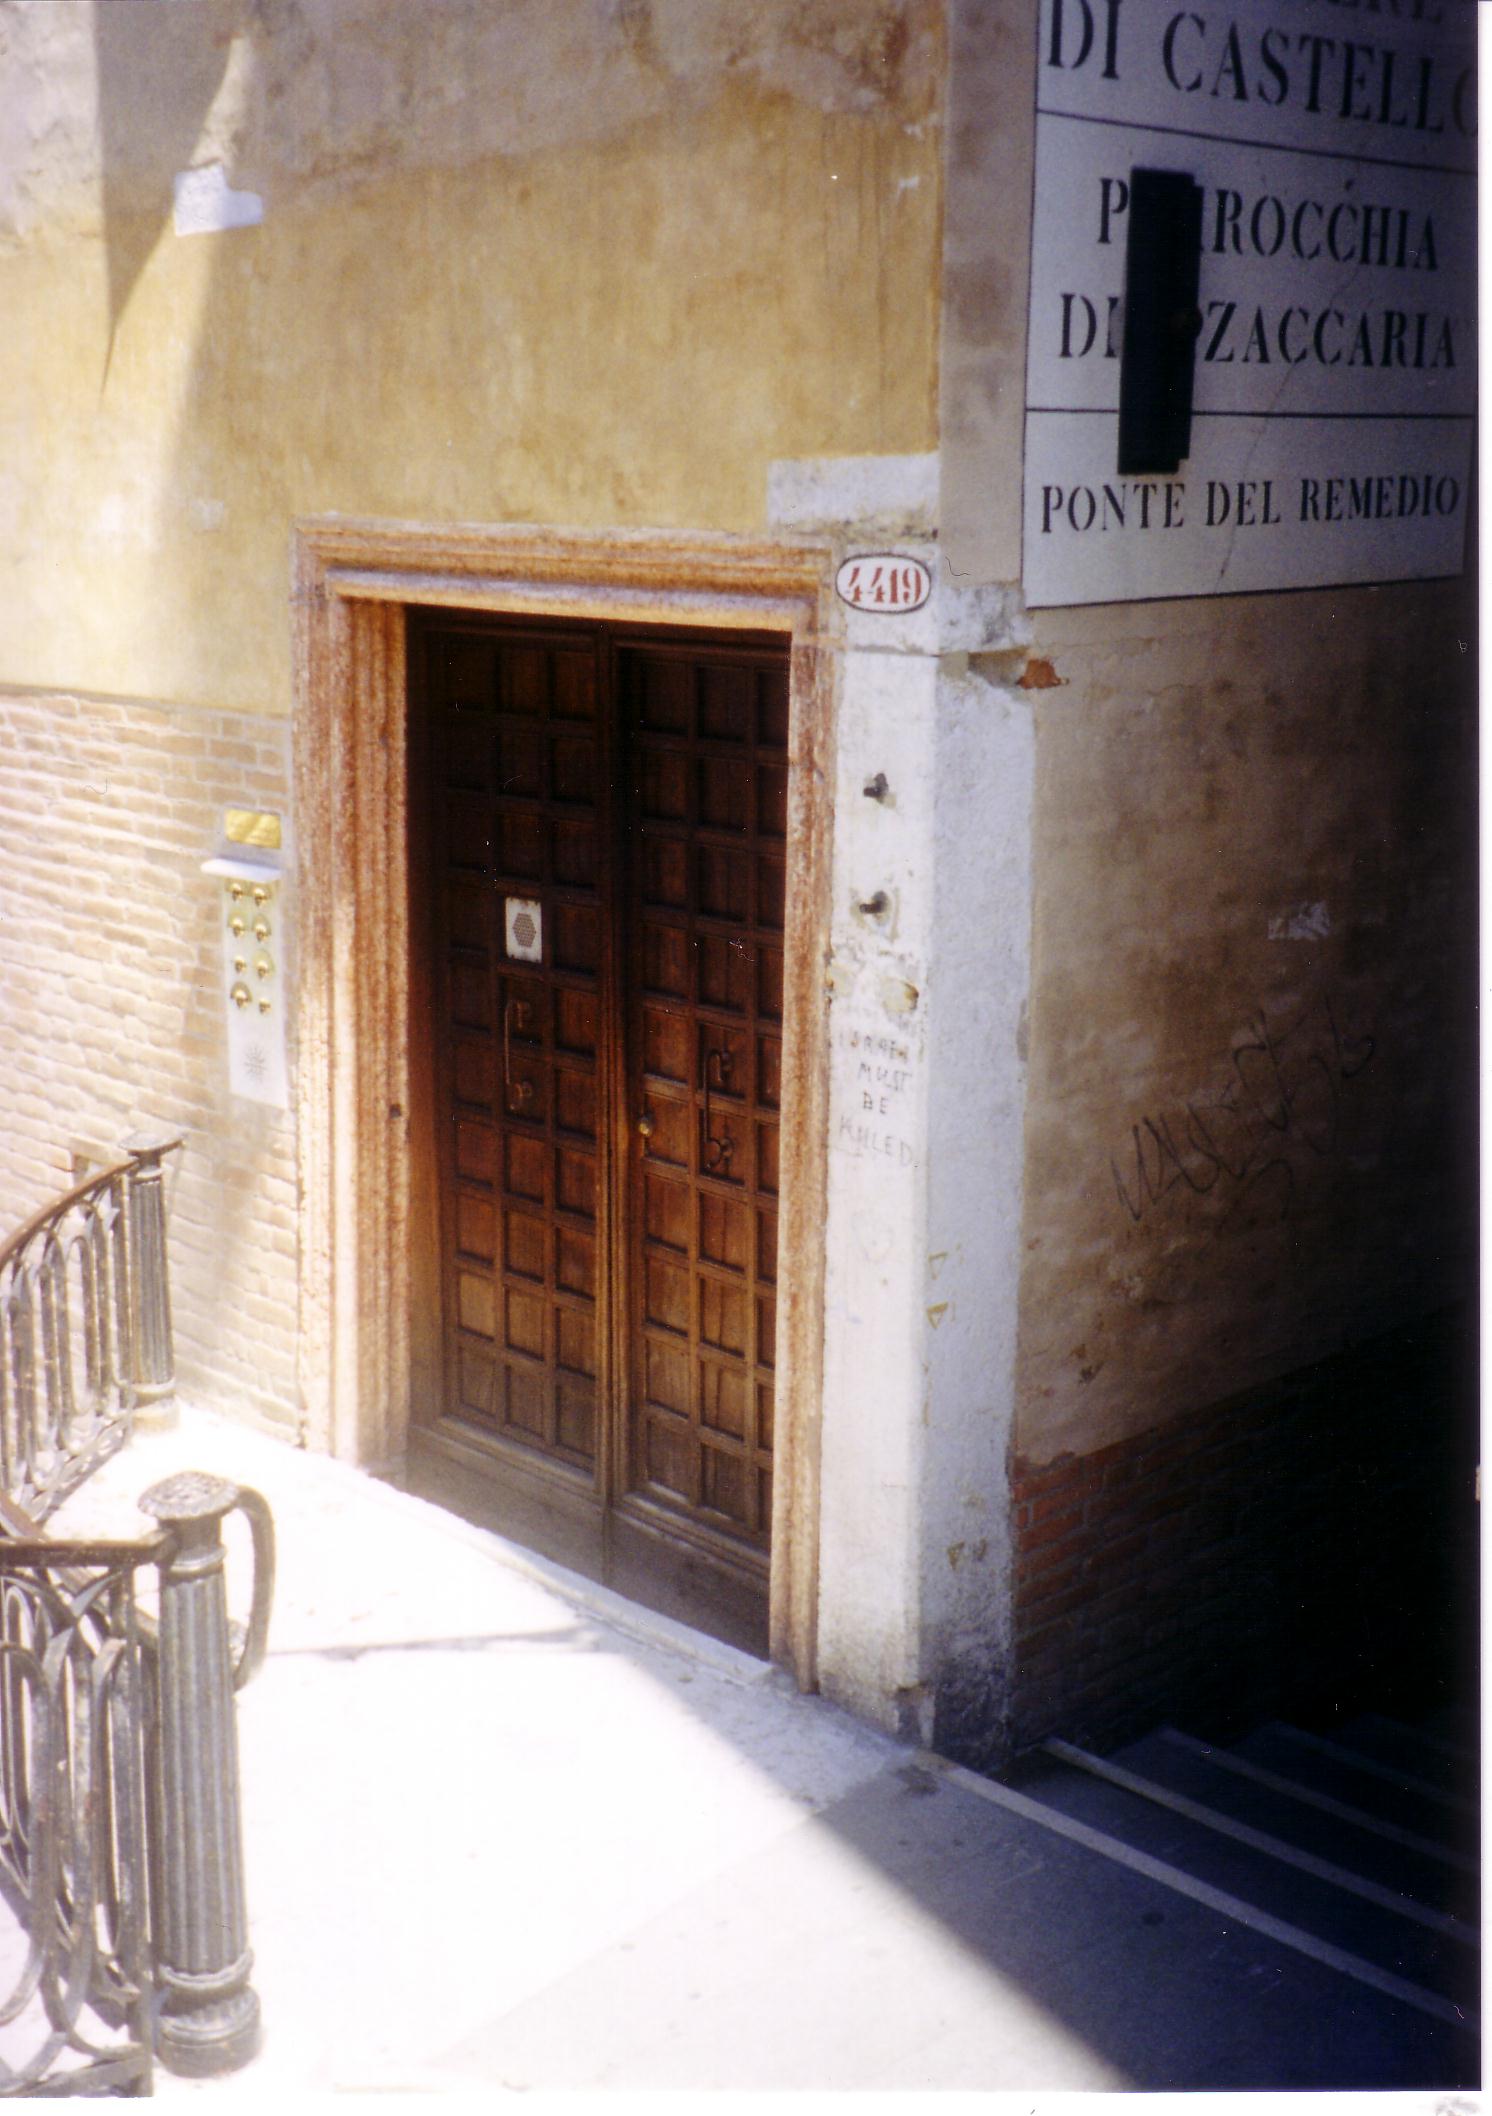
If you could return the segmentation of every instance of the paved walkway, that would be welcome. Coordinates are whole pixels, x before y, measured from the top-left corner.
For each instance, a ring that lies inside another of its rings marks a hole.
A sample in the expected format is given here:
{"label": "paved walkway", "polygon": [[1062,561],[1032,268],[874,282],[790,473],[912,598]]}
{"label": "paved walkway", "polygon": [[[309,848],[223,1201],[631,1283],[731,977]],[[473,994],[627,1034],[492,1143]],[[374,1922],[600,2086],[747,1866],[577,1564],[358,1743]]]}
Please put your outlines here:
{"label": "paved walkway", "polygon": [[281,1574],[267,1665],[240,1700],[248,1884],[265,2038],[262,2056],[232,2081],[190,2085],[159,2074],[157,2092],[243,2096],[294,2090],[461,2091],[525,2088],[1154,2089],[1438,2083],[1382,2075],[1384,2006],[1335,1975],[990,1800],[988,1789],[796,1692],[767,1666],[644,1612],[410,1496],[221,1420],[190,1412],[172,1434],[140,1437],[80,1495],[57,1525],[135,1533],[134,1496],[172,1468],[214,1469],[264,1491],[277,1517]]}

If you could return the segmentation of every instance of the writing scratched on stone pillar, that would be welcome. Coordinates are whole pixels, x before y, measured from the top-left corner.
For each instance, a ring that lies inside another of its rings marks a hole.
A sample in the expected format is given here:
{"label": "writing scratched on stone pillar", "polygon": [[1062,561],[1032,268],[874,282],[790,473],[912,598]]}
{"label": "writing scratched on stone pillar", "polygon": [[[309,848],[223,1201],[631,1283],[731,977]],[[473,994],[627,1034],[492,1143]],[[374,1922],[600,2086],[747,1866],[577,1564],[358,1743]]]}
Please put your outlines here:
{"label": "writing scratched on stone pillar", "polygon": [[837,1040],[851,1061],[844,1078],[843,1104],[834,1135],[836,1146],[856,1157],[884,1160],[902,1168],[916,1165],[917,1150],[906,1135],[909,1095],[915,1074],[916,1056],[906,1040],[882,1029],[850,1025],[842,1029]]}

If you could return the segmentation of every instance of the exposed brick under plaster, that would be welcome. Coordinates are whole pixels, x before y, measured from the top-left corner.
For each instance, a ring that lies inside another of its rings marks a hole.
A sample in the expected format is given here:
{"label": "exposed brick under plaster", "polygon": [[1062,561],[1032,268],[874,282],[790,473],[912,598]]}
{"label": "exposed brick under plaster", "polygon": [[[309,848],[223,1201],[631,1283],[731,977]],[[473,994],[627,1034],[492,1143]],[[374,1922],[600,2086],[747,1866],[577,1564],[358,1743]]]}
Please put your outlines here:
{"label": "exposed brick under plaster", "polygon": [[287,755],[280,724],[267,718],[64,696],[0,695],[0,1182],[0,1236],[73,1181],[74,1149],[112,1150],[139,1123],[179,1127],[186,1145],[170,1166],[170,1256],[179,1384],[194,1400],[282,1430],[296,1428],[297,1200],[293,1117],[229,1097],[222,1011],[218,888],[199,867],[219,847],[225,806],[288,807]]}
{"label": "exposed brick under plaster", "polygon": [[1475,1403],[1464,1319],[1450,1312],[1108,1449],[1039,1466],[1017,1459],[1011,1479],[1016,1560],[1012,1748],[1020,1749],[1053,1732],[1108,1748],[1163,1720],[1219,1735],[1274,1712],[1321,1718],[1375,1704],[1417,1710],[1465,1692],[1475,1666],[1470,1614],[1475,1580]]}

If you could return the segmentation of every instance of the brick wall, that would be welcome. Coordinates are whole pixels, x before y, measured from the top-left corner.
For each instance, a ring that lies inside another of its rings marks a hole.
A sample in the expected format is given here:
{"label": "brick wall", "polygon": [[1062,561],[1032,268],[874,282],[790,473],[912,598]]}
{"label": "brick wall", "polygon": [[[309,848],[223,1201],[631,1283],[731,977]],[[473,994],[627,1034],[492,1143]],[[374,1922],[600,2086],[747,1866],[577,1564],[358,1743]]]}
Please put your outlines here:
{"label": "brick wall", "polygon": [[222,1012],[218,885],[200,872],[200,861],[219,849],[225,805],[287,809],[288,757],[282,724],[264,718],[71,697],[0,694],[0,1235],[73,1181],[75,1153],[110,1154],[137,1124],[170,1124],[186,1137],[170,1173],[170,1264],[180,1387],[195,1400],[282,1430],[297,1428],[296,1358],[297,1202],[293,1118],[229,1097]]}
{"label": "brick wall", "polygon": [[1018,1459],[1012,1477],[1016,1558],[1012,1747],[1021,1748],[1053,1732],[1108,1748],[1164,1720],[1218,1736],[1276,1712],[1320,1723],[1368,1707],[1412,1713],[1475,1694],[1476,1402],[1465,1317],[1448,1313],[1126,1442],[1040,1467]]}

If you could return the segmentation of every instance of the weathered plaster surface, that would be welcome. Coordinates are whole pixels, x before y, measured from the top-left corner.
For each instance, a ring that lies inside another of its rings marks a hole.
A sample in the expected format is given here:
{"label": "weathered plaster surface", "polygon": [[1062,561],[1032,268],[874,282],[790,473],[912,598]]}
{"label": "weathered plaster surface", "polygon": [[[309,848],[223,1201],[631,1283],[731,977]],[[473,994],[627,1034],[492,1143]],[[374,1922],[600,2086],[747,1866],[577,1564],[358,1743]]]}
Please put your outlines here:
{"label": "weathered plaster surface", "polygon": [[1458,584],[1042,615],[1035,635],[1058,681],[1038,695],[1034,960],[1022,1307],[1020,1448],[1035,1461],[1094,1448],[1319,1357],[1465,1293],[1470,1269],[1474,756],[1468,611]]}
{"label": "weathered plaster surface", "polygon": [[911,456],[830,457],[772,463],[768,475],[767,510],[773,528],[801,530],[852,528],[857,537],[872,534],[929,536],[936,533],[938,517],[939,456],[934,452]]}
{"label": "weathered plaster surface", "polygon": [[1015,581],[1021,570],[1021,491],[1038,8],[1028,0],[948,0],[949,76],[940,342],[941,540],[959,579]]}
{"label": "weathered plaster surface", "polygon": [[[487,0],[390,7],[379,0],[134,0],[130,6],[0,5],[0,296],[10,325],[0,346],[0,536],[9,618],[0,680],[283,711],[290,686],[284,605],[290,520],[313,510],[427,520],[761,528],[771,462],[836,455],[923,454],[936,443],[936,245],[940,205],[941,13],[934,0],[893,0],[848,11],[825,0],[783,0],[728,10],[697,0],[492,7]],[[173,180],[184,168],[213,166],[264,203],[262,223],[208,236],[172,233]]]}

